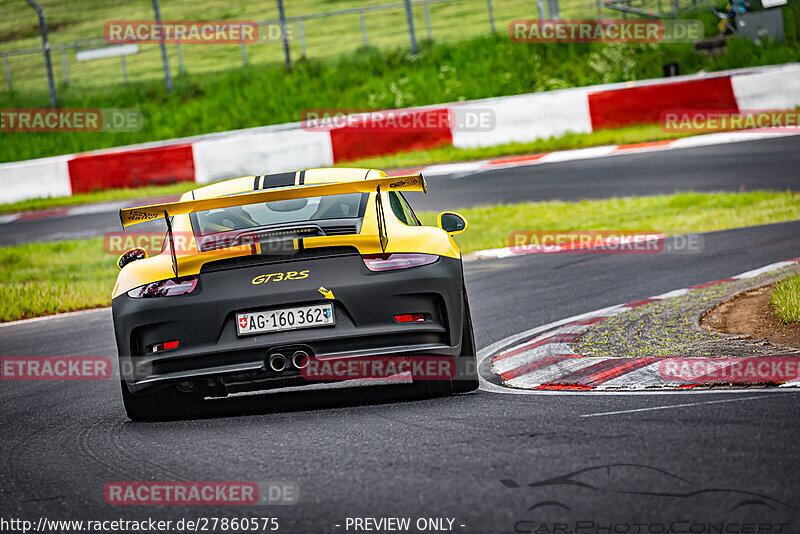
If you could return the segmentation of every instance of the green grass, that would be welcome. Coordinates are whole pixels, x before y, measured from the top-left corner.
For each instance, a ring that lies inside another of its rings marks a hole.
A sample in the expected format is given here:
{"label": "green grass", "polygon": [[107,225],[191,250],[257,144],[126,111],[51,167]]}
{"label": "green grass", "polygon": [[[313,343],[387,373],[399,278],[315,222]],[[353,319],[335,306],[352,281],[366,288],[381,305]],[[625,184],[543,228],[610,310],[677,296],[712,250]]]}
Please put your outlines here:
{"label": "green grass", "polygon": [[111,189],[73,195],[68,197],[56,197],[29,199],[11,203],[0,204],[0,214],[60,207],[129,199],[142,199],[150,197],[176,196],[199,186],[194,182],[183,182],[162,186],[149,186],[138,188]]}
{"label": "green grass", "polygon": [[109,305],[111,292],[116,276],[115,258],[104,253],[102,238],[83,240],[74,240],[51,243],[36,243],[0,248],[0,321],[4,321]]}
{"label": "green grass", "polygon": [[[463,252],[508,246],[508,236],[511,231],[543,230],[636,230],[675,234],[710,231],[800,219],[800,194],[789,192],[762,192],[741,193],[703,193],[687,192],[668,195],[616,198],[573,202],[553,201],[466,208],[458,211],[470,222],[469,230],[456,238]],[[424,224],[435,224],[435,213],[426,212],[419,215]]]}
{"label": "green grass", "polygon": [[800,274],[794,274],[776,284],[770,298],[770,304],[780,320],[785,323],[795,323],[800,322]]}
{"label": "green grass", "polygon": [[[464,252],[506,246],[509,233],[515,230],[549,229],[566,230],[652,230],[669,233],[698,232],[800,219],[800,196],[792,193],[768,192],[728,193],[694,193],[688,192],[662,196],[617,198],[576,202],[546,202],[470,208],[459,210],[470,222],[470,230],[456,238]],[[32,244],[0,248],[0,322],[54,313],[108,305],[117,271],[115,266],[116,256],[104,253],[102,238],[94,239]],[[435,224],[435,212],[423,212],[418,215],[427,224]]]}
{"label": "green grass", "polygon": [[[800,47],[769,42],[759,45],[739,39],[730,40],[727,53],[714,59],[696,55],[691,44],[578,44],[544,45],[511,43],[505,34],[472,38],[457,44],[426,43],[415,57],[402,48],[387,52],[370,48],[329,60],[302,60],[289,76],[279,64],[252,65],[220,73],[178,77],[174,93],[167,95],[161,82],[142,82],[97,93],[74,88],[60,93],[61,106],[71,108],[139,108],[145,124],[139,132],[112,133],[90,132],[68,133],[0,132],[0,163],[236,129],[298,121],[305,109],[388,109],[551,90],[577,86],[661,77],[663,64],[677,60],[683,73],[800,61]],[[1,108],[46,107],[48,100],[45,92],[2,93],[0,97]]]}

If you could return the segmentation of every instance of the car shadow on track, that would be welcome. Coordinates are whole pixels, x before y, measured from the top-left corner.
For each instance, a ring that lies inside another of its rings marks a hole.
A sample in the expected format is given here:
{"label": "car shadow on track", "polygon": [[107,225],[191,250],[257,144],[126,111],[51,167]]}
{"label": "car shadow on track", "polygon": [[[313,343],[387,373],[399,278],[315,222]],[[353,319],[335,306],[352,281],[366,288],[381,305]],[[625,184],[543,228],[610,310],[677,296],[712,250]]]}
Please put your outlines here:
{"label": "car shadow on track", "polygon": [[[422,395],[409,385],[404,384],[396,385],[387,385],[332,388],[313,390],[276,391],[214,399],[207,399],[203,402],[202,409],[190,414],[159,419],[169,421],[244,416],[319,410],[426,400],[436,398],[444,398],[440,395]],[[469,393],[462,393],[457,396],[478,395],[477,390]]]}

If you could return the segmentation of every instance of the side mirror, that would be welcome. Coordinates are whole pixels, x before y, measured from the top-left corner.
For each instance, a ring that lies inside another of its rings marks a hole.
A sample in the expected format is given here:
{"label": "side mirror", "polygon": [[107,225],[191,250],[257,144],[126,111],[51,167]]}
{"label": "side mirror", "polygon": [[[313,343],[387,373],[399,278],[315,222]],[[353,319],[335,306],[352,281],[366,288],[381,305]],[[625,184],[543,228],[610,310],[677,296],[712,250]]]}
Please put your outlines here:
{"label": "side mirror", "polygon": [[134,261],[135,261],[147,258],[147,253],[145,249],[141,248],[134,248],[125,252],[119,257],[117,261],[117,265],[120,270],[126,265]]}
{"label": "side mirror", "polygon": [[458,213],[452,212],[441,212],[437,218],[437,226],[445,231],[452,236],[462,233],[468,228],[468,223],[466,219]]}

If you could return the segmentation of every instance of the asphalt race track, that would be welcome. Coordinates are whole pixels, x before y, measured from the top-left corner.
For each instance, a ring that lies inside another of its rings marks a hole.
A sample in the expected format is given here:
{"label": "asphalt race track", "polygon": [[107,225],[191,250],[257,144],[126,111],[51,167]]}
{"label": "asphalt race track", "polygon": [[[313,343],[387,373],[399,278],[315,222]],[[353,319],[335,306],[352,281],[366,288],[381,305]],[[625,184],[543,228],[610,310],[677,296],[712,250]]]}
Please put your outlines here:
{"label": "asphalt race track", "polygon": [[[278,517],[281,532],[344,533],[347,517],[452,518],[454,532],[521,532],[594,534],[680,532],[707,533],[720,524],[736,526],[724,532],[746,532],[745,524],[755,524],[751,532],[796,532],[800,525],[800,392],[769,390],[617,394],[577,393],[503,394],[481,391],[448,399],[404,400],[395,386],[343,393],[276,393],[216,401],[212,418],[182,422],[132,423],[125,417],[116,380],[47,382],[5,381],[0,385],[0,450],[4,458],[0,481],[6,517],[64,519],[172,519],[206,517]],[[532,255],[464,264],[479,349],[525,329],[591,310],[729,276],[800,255],[799,221],[705,234],[703,252],[689,255]],[[301,498],[295,506],[109,506],[103,500],[103,487],[108,481],[287,480],[298,484]],[[554,183],[562,175],[562,192],[585,180],[598,183],[595,189],[580,190],[584,197],[687,189],[686,180],[670,181],[676,169],[693,167],[687,160],[669,169],[662,152],[574,163],[476,175],[470,188],[496,191],[496,181],[523,183],[528,172]],[[115,355],[110,312],[103,310],[0,327],[0,355]],[[719,152],[745,144],[704,148],[698,167],[714,165],[719,174],[700,181],[694,189],[798,188],[796,167],[800,137],[747,145],[770,161],[772,167],[725,164]],[[531,198],[554,198],[559,193],[532,187]]]}
{"label": "asphalt race track", "polygon": [[[416,210],[440,210],[488,204],[561,199],[605,198],[615,195],[649,195],[691,190],[702,191],[796,190],[800,182],[797,177],[800,166],[800,135],[701,147],[619,155],[610,157],[492,170],[464,175],[438,176],[429,177],[429,194],[409,193],[408,198]],[[117,210],[112,209],[59,218],[29,219],[0,224],[0,246],[36,241],[89,238],[121,229]],[[150,228],[161,231],[163,225],[156,224]],[[148,231],[144,225],[138,225],[137,231]]]}

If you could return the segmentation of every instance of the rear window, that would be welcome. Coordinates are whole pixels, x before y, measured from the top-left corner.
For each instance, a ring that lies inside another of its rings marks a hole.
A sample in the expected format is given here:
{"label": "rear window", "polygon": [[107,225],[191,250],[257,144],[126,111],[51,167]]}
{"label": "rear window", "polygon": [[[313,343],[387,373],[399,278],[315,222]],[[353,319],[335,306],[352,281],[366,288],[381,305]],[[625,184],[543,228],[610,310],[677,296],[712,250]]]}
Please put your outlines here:
{"label": "rear window", "polygon": [[196,234],[203,235],[277,225],[335,219],[350,219],[363,217],[365,211],[368,194],[361,193],[317,197],[254,204],[202,211],[191,214],[192,227]]}

